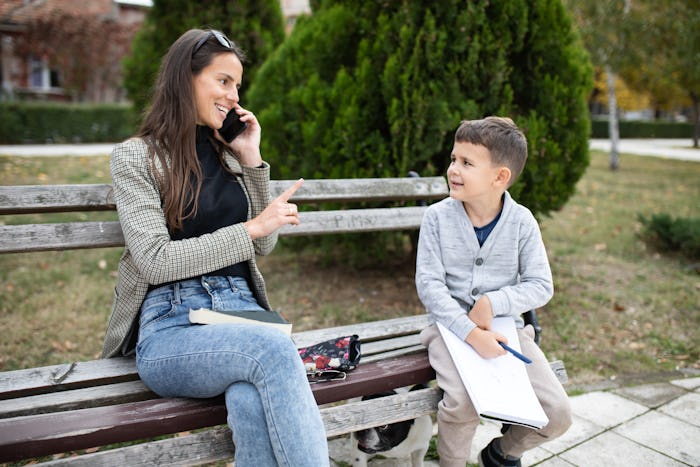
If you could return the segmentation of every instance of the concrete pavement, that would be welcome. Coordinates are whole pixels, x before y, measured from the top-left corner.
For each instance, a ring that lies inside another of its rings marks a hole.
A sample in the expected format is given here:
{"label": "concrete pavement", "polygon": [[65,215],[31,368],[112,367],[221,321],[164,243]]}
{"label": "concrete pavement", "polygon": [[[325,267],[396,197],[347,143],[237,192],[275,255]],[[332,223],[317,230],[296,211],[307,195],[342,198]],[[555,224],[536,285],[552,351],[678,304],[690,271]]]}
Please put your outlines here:
{"label": "concrete pavement", "polygon": [[0,156],[62,156],[67,155],[84,156],[109,155],[114,147],[114,143],[101,143],[99,144],[57,144],[35,145],[0,145]]}
{"label": "concrete pavement", "polygon": [[[619,146],[620,153],[655,156],[700,162],[700,149],[692,147],[692,140],[688,139],[621,139]],[[25,156],[52,156],[75,155],[81,156],[100,155],[109,155],[115,143],[103,143],[101,144],[65,144],[43,145],[0,145],[0,155]],[[591,149],[606,151],[610,151],[610,139],[592,139],[589,144]]]}
{"label": "concrete pavement", "polygon": [[[522,459],[522,466],[566,467],[689,466],[700,466],[700,375],[686,378],[607,390],[596,390],[571,397],[574,416],[573,426],[563,436],[525,454]],[[476,464],[479,450],[493,438],[500,435],[500,424],[485,420],[478,429],[473,443],[469,462]],[[343,438],[330,441],[330,448],[336,467],[341,462],[351,462],[347,446],[350,440]],[[373,458],[368,464],[372,467],[411,466],[394,460]],[[425,466],[438,466],[436,461],[426,461]]]}
{"label": "concrete pavement", "polygon": [[[700,162],[700,148],[692,148],[692,139],[620,139],[618,147],[619,154],[631,154],[652,156]],[[592,149],[604,151],[610,151],[611,144],[609,139],[591,139],[589,147]]]}

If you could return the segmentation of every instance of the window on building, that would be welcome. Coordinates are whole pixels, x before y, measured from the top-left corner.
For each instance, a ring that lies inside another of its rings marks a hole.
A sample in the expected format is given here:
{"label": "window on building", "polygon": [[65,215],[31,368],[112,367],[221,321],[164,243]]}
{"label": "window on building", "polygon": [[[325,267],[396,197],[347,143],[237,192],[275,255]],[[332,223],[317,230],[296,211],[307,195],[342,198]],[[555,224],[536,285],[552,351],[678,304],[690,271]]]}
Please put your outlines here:
{"label": "window on building", "polygon": [[34,56],[29,58],[29,87],[34,89],[43,90],[60,87],[60,81],[58,72],[49,68],[46,61]]}
{"label": "window on building", "polygon": [[60,86],[60,80],[58,71],[54,70],[50,70],[50,87],[55,88],[59,88]]}

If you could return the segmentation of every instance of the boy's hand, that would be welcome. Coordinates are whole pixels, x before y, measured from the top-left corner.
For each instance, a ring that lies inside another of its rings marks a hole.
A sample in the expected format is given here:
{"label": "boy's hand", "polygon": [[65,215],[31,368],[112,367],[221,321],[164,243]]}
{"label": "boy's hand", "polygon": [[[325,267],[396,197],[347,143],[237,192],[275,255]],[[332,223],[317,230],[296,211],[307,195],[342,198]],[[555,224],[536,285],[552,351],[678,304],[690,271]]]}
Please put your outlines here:
{"label": "boy's hand", "polygon": [[501,334],[496,332],[481,329],[477,327],[475,328],[467,335],[466,342],[471,345],[478,354],[484,358],[494,358],[506,354],[506,350],[499,345],[499,341],[507,344],[507,338]]}
{"label": "boy's hand", "polygon": [[468,315],[471,321],[475,323],[481,330],[487,330],[491,328],[491,324],[493,317],[492,307],[490,301],[486,295],[484,295],[478,299],[470,311]]}

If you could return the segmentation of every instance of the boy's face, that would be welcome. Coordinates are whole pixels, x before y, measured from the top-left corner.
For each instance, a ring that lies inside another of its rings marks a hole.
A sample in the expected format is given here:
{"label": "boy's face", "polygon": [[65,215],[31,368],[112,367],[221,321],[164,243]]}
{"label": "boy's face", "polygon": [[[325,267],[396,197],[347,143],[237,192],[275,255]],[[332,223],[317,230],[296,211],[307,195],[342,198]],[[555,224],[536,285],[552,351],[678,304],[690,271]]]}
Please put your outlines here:
{"label": "boy's face", "polygon": [[451,162],[448,168],[447,173],[451,197],[464,202],[470,202],[482,199],[486,201],[492,197],[501,195],[494,184],[498,176],[499,168],[493,165],[491,161],[490,151],[484,146],[465,142],[455,142],[451,156]]}

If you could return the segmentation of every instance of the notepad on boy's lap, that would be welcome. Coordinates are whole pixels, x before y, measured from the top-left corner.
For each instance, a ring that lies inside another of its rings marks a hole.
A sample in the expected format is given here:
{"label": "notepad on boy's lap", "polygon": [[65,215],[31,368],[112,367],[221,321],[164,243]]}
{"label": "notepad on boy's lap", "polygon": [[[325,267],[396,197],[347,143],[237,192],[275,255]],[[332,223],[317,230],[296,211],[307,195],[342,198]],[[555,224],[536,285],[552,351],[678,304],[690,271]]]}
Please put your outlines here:
{"label": "notepad on boy's lap", "polygon": [[[492,359],[484,359],[469,345],[441,324],[437,323],[438,328],[476,410],[481,417],[498,420],[506,423],[517,424],[539,429],[548,424],[548,419],[537,398],[528,377],[524,362],[509,353]],[[521,349],[513,318],[507,317],[497,317],[492,320],[492,330],[503,334],[508,340],[508,345],[520,353]]]}
{"label": "notepad on boy's lap", "polygon": [[210,324],[233,323],[254,324],[274,327],[291,336],[292,324],[285,319],[278,311],[266,311],[262,310],[246,311],[230,310],[216,311],[204,308],[190,309],[189,314],[189,319],[191,323],[202,324]]}

